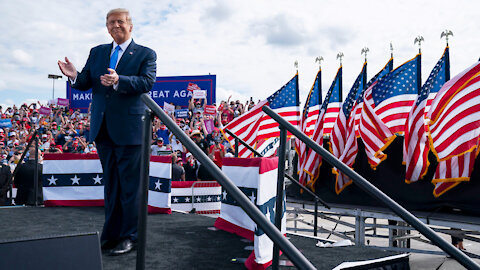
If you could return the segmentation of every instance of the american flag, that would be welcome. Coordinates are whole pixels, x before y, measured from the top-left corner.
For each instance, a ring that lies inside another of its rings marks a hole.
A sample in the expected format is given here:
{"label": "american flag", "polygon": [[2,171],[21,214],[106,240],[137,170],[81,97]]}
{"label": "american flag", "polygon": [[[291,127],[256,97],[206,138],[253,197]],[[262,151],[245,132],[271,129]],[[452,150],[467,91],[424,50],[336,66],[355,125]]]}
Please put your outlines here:
{"label": "american flag", "polygon": [[[338,70],[334,80],[325,97],[325,99],[321,106],[319,115],[317,120],[312,138],[318,145],[323,146],[323,137],[325,134],[325,130],[327,126],[325,122],[328,112],[330,117],[336,116],[333,121],[329,120],[332,124],[328,129],[331,131],[333,127],[333,122],[334,122],[338,114],[340,105],[341,82],[342,72],[342,66]],[[321,157],[316,152],[311,149],[308,149],[307,154],[305,160],[304,172],[308,174],[307,179],[307,185],[314,189],[315,182],[318,177],[319,173],[319,169],[322,161]],[[332,107],[330,103],[334,104]]]}
{"label": "american flag", "polygon": [[[321,101],[321,69],[317,73],[314,83],[307,97],[302,116],[300,124],[301,129],[307,136],[312,137],[316,121],[318,117]],[[306,178],[306,174],[304,170],[306,159],[306,144],[296,138],[296,149],[298,156],[298,167],[299,179],[300,183],[305,184],[307,180]]]}
{"label": "american flag", "polygon": [[420,88],[419,86],[420,82],[420,53],[416,57],[408,61],[380,79],[366,90],[364,94],[364,100],[359,129],[371,167],[375,169],[387,156],[382,152],[396,137],[395,133],[403,133],[406,119],[416,98]]}
{"label": "american flag", "polygon": [[[339,159],[344,163],[351,167],[353,167],[358,150],[357,137],[360,136],[358,130],[358,126],[360,122],[360,117],[363,105],[363,96],[365,89],[387,74],[392,70],[393,66],[393,58],[390,58],[386,65],[360,90],[355,102],[353,108],[351,112],[352,115],[349,117],[346,130],[347,130],[346,143],[342,154]],[[350,179],[345,175],[334,169],[333,173],[336,174],[336,186],[335,186],[337,194],[338,194],[346,187],[351,183],[351,179]],[[365,74],[366,72],[366,66],[365,68]]]}
{"label": "american flag", "polygon": [[[350,140],[355,140],[356,145],[356,139],[354,129],[354,122],[350,120],[350,116],[353,116],[352,109],[359,95],[363,92],[366,82],[366,75],[367,63],[365,62],[360,73],[357,77],[342,106],[334,126],[330,140],[330,150],[334,156],[340,159],[349,166],[352,167],[355,159],[351,159],[351,155],[347,155],[349,151],[344,151],[351,149],[351,141],[347,147],[347,139],[350,135]],[[336,191],[338,195],[351,181],[351,180],[342,175],[340,176],[337,167],[333,171],[336,176]]]}
{"label": "american flag", "polygon": [[436,198],[443,194],[447,191],[453,188],[462,182],[470,180],[470,176],[473,169],[478,152],[474,151],[472,152],[467,152],[460,156],[456,156],[444,161],[440,161],[437,167],[434,177],[432,181],[435,187],[433,193]]}
{"label": "american flag", "polygon": [[427,117],[430,121],[428,124],[430,132],[429,138],[431,144],[434,148],[432,150],[440,161],[472,151],[477,148],[479,136],[480,128],[480,61],[475,64],[461,73],[446,83],[437,94],[433,102]]}
{"label": "american flag", "polygon": [[306,135],[310,137],[313,135],[315,124],[319,114],[320,106],[322,104],[321,89],[321,69],[317,73],[314,83],[311,89],[304,108],[302,120],[305,122],[305,127],[303,130]]}
{"label": "american flag", "polygon": [[[265,100],[259,103],[249,111],[239,117],[236,118],[224,128],[227,128],[241,139],[254,148],[257,140],[270,138],[279,136],[279,132],[278,123],[276,122],[262,111],[262,106],[268,106],[294,126],[298,126],[300,121],[298,79],[298,74],[296,74],[290,81],[272,95]],[[250,157],[252,153],[247,148],[242,145],[239,145],[238,157]],[[226,133],[227,138],[230,142],[234,142],[234,138]]]}
{"label": "american flag", "polygon": [[[319,170],[322,160],[320,156],[316,152],[311,149],[307,149],[305,159],[305,164],[303,170],[306,174],[305,179],[306,185],[310,187],[314,190],[314,184],[319,174]],[[322,105],[319,116],[316,122],[313,136],[312,137],[312,141],[313,139],[317,145],[323,146],[323,123],[324,115],[326,110],[326,106]],[[325,102],[322,104],[326,104]]]}
{"label": "american flag", "polygon": [[411,110],[406,121],[404,143],[404,153],[403,157],[406,168],[405,182],[410,183],[423,178],[427,172],[429,164],[428,163],[428,157],[429,149],[425,127],[425,110],[428,98],[432,93],[436,94],[447,80],[448,80],[447,73],[449,69],[447,57],[448,58],[447,48],[433,69],[421,90],[414,105]]}
{"label": "american flag", "polygon": [[437,168],[433,182],[435,186],[434,195],[439,196],[463,181],[468,181],[471,173],[473,164],[478,153],[480,126],[480,62],[478,62],[462,72],[444,84],[437,94],[427,115],[429,133],[428,137],[432,152],[436,155],[439,164]]}
{"label": "american flag", "polygon": [[[438,92],[440,90],[441,86],[439,88],[435,87],[431,89],[427,99],[427,102],[425,108],[425,119],[427,115],[430,107],[433,101],[433,100]],[[445,62],[444,65],[446,66],[445,73],[446,81],[450,80],[450,68],[449,51],[449,47],[447,46],[444,51],[443,56],[445,58]]]}
{"label": "american flag", "polygon": [[326,97],[324,103],[327,103],[327,106],[323,121],[323,135],[329,136],[332,132],[333,126],[338,116],[340,109],[342,98],[342,65],[338,70],[334,80],[331,85]]}
{"label": "american flag", "polygon": [[360,94],[357,98],[356,102],[354,105],[354,111],[355,117],[354,115],[355,131],[356,137],[360,137],[359,131],[360,119],[362,109],[363,105],[363,97],[365,90],[378,80],[386,75],[392,70],[393,70],[393,57],[391,57],[383,68],[369,81]]}

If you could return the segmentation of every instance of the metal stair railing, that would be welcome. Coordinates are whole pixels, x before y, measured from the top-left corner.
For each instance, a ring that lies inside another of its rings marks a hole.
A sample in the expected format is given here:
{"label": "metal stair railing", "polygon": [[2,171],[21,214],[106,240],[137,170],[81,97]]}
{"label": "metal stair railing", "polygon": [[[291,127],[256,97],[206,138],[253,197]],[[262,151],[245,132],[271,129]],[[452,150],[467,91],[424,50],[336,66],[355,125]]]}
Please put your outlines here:
{"label": "metal stair railing", "polygon": [[[396,214],[431,241],[435,245],[450,255],[461,264],[468,269],[480,269],[479,265],[475,263],[472,259],[441,237],[412,214],[352,169],[343,163],[329,152],[315,142],[272,110],[269,106],[265,106],[261,109],[280,125],[280,130],[285,129],[302,141],[311,149],[320,155],[325,160],[333,166],[337,168],[343,173],[353,180],[353,182],[368,194],[382,202]],[[280,149],[283,147],[280,144]]]}
{"label": "metal stair railing", "polygon": [[[299,269],[316,269],[295,246],[285,238],[282,234],[262,213],[239,188],[234,185],[233,183],[213,162],[177,125],[159,106],[148,94],[142,94],[141,99],[153,112],[181,142],[203,166],[206,166],[209,171],[219,184],[228,191],[246,213],[267,235]],[[144,263],[146,235],[147,197],[146,193],[148,186],[148,162],[149,154],[143,153],[142,157],[141,188],[143,194],[141,195],[142,201],[139,216],[139,239],[137,255],[137,269],[144,269]],[[151,132],[151,113],[146,110],[144,122],[145,121],[143,134],[144,142],[143,151],[149,153],[149,148]]]}

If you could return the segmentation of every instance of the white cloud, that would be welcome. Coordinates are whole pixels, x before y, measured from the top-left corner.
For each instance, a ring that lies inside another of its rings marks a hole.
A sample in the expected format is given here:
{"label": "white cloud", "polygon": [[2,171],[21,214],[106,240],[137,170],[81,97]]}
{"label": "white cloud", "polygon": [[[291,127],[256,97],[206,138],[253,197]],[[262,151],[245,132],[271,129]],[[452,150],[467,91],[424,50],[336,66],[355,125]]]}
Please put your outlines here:
{"label": "white cloud", "polygon": [[28,53],[20,49],[16,49],[12,52],[13,60],[15,61],[22,65],[30,65],[32,62],[32,56]]}
{"label": "white cloud", "polygon": [[278,14],[270,18],[265,19],[260,21],[253,22],[250,26],[253,33],[263,36],[265,39],[267,44],[273,45],[284,46],[297,46],[302,44],[306,41],[308,41],[308,33],[306,33],[301,19],[293,17],[283,13],[284,14]]}
{"label": "white cloud", "polygon": [[225,1],[216,1],[214,5],[209,7],[206,7],[205,10],[204,14],[200,17],[201,21],[212,21],[218,23],[226,21],[230,19],[230,18],[234,13],[234,11],[232,7],[228,5],[229,4]]}

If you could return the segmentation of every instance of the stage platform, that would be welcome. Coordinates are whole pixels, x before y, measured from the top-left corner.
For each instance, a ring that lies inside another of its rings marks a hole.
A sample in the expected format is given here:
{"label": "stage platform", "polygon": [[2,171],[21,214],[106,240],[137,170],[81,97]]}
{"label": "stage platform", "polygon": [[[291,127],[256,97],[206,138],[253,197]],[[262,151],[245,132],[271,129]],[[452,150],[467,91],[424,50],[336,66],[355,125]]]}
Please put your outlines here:
{"label": "stage platform", "polygon": [[[146,269],[245,269],[242,264],[232,262],[232,258],[247,258],[251,251],[245,248],[254,244],[234,235],[223,231],[212,229],[215,219],[210,217],[175,212],[170,215],[148,215],[148,222],[146,262]],[[71,207],[2,207],[0,211],[0,227],[2,231],[0,240],[7,240],[26,237],[42,237],[46,236],[101,231],[104,215],[102,207],[85,207],[81,208]],[[288,234],[290,241],[319,269],[332,269],[343,262],[348,261],[363,261],[397,255],[398,253],[363,247],[351,246],[347,247],[321,248],[315,246],[318,240]],[[102,255],[103,269],[135,269],[136,257],[136,251],[122,256],[113,257]],[[396,269],[408,269],[408,257],[404,257],[391,263],[396,263]],[[294,268],[285,266],[281,269],[292,269]],[[282,256],[280,260],[286,260],[286,256]],[[16,269],[13,264],[11,269]]]}

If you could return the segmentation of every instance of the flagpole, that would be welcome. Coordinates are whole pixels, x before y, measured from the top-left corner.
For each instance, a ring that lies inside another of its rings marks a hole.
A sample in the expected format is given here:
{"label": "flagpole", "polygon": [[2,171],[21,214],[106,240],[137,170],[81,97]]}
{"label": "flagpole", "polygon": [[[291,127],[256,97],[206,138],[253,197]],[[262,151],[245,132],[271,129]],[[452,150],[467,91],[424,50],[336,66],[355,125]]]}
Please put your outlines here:
{"label": "flagpole", "polygon": [[343,52],[339,52],[337,55],[337,59],[339,59],[340,63],[340,68],[339,73],[340,71],[339,84],[339,100],[341,104],[343,97],[343,95],[342,90],[343,92],[342,83],[342,59],[344,56]]}
{"label": "flagpole", "polygon": [[365,46],[361,51],[361,55],[365,54],[364,55],[364,65],[362,83],[363,87],[365,88],[367,81],[367,55],[369,51],[369,48]]}
{"label": "flagpole", "polygon": [[317,86],[319,90],[318,92],[319,98],[318,96],[319,104],[323,103],[322,102],[322,95],[321,78],[321,61],[322,61],[325,59],[321,56],[320,56],[315,59],[316,60],[314,61],[319,63],[319,72],[317,74],[317,78],[316,76],[317,82]]}
{"label": "flagpole", "polygon": [[424,40],[423,36],[420,35],[416,37],[414,41],[414,44],[418,43],[419,47],[419,54],[421,54],[421,42],[425,41]]}
{"label": "flagpole", "polygon": [[449,36],[453,36],[453,32],[451,30],[445,29],[441,34],[441,40],[444,36],[446,40],[445,59],[445,75],[446,81],[450,80],[450,68],[449,49]]}
{"label": "flagpole", "polygon": [[422,83],[421,78],[421,44],[424,40],[423,36],[420,35],[416,37],[414,41],[414,44],[418,43],[419,49],[419,51],[417,59],[417,93],[420,94]]}
{"label": "flagpole", "polygon": [[445,30],[441,33],[441,38],[440,36],[441,40],[444,36],[446,39],[446,45],[447,47],[449,46],[448,39],[449,41],[449,36],[453,36],[453,32],[450,30],[447,29]]}
{"label": "flagpole", "polygon": [[362,47],[361,54],[362,55],[364,55],[364,59],[366,59],[363,61],[367,62],[367,55],[369,51],[369,48],[368,47],[364,47],[363,49]]}
{"label": "flagpole", "polygon": [[[390,47],[391,55],[391,59],[393,59],[393,44],[394,43],[390,42]],[[393,68],[393,61],[390,68],[391,71]]]}

